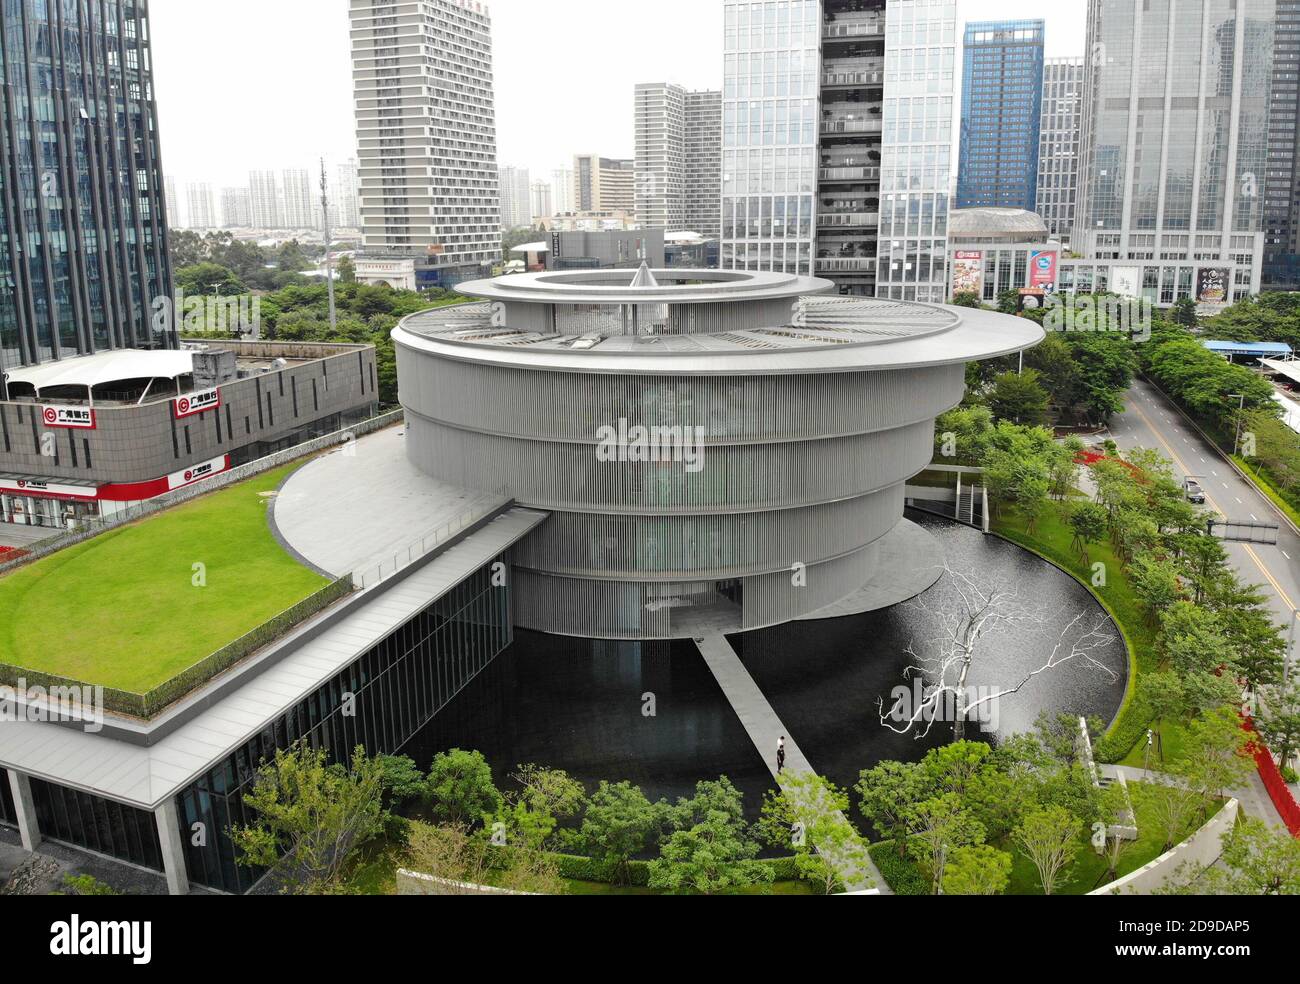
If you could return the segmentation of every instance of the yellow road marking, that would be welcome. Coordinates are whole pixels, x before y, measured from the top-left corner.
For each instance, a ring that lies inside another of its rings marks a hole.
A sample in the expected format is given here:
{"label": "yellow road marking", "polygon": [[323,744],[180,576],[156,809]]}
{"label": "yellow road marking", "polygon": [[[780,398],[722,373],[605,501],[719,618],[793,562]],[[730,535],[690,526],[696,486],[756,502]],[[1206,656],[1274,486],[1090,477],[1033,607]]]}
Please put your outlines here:
{"label": "yellow road marking", "polygon": [[[1160,433],[1143,411],[1134,397],[1131,404],[1132,408],[1148,427],[1154,437],[1186,475],[1194,474],[1187,466],[1176,452],[1163,438]],[[1250,544],[1242,543],[1245,551],[1286,606],[1294,611],[1296,607],[1282,587],[1265,566]],[[1215,501],[1208,491],[1205,492],[1207,502],[1226,520],[1227,514]]]}

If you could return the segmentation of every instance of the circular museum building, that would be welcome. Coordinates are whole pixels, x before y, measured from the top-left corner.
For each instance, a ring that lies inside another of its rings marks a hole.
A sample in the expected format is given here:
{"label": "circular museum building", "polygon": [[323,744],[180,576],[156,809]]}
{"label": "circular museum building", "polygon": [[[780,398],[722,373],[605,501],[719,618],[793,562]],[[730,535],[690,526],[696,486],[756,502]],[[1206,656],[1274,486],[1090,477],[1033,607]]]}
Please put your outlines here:
{"label": "circular museum building", "polygon": [[980,310],[834,295],[828,281],[784,273],[642,269],[580,270],[520,275],[461,284],[459,290],[482,301],[410,315],[394,332],[401,398],[407,417],[407,452],[415,467],[439,480],[508,497],[551,515],[512,555],[516,624],[527,629],[596,638],[672,638],[760,628],[816,613],[882,576],[880,543],[903,519],[905,483],[932,460],[935,417],[961,402],[966,362],[1023,351],[1044,337],[1035,322]]}

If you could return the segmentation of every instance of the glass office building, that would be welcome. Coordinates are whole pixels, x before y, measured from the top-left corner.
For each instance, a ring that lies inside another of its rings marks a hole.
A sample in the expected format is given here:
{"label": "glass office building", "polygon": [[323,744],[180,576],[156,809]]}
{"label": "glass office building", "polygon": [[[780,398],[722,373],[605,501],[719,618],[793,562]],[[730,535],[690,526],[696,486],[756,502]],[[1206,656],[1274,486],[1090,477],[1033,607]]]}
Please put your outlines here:
{"label": "glass office building", "polygon": [[1300,291],[1300,166],[1300,133],[1298,113],[1300,109],[1300,0],[1277,0],[1270,103],[1265,213],[1266,222],[1262,285],[1263,290]]}
{"label": "glass office building", "polygon": [[950,187],[956,48],[956,0],[890,0],[887,9],[881,177],[881,202],[876,297],[943,303],[947,289],[947,221]]}
{"label": "glass office building", "polygon": [[151,66],[147,0],[81,0],[77,3],[42,0],[5,0],[0,17],[0,215],[0,370],[111,349],[168,347],[175,339],[152,326],[152,302],[171,293],[165,204]]}
{"label": "glass office building", "polygon": [[1043,93],[1044,53],[1044,23],[1041,19],[967,23],[963,45],[963,77],[960,154],[958,163],[957,208],[1002,207],[1033,211],[1036,203],[1039,156],[1039,135]]}
{"label": "glass office building", "polygon": [[397,754],[416,733],[513,640],[510,591],[492,583],[494,564],[488,564],[456,586],[285,713],[185,789],[176,798],[182,830],[203,830],[207,836],[199,843],[186,839],[186,864],[191,882],[234,893],[247,891],[265,872],[237,864],[228,829],[249,822],[252,815],[242,799],[255,780],[259,765],[298,740],[328,752],[333,761],[348,761],[355,747],[363,745],[368,755]]}
{"label": "glass office building", "polygon": [[1039,160],[1035,211],[1043,217],[1051,237],[1068,246],[1074,228],[1081,147],[1081,124],[1084,65],[1082,58],[1047,59],[1044,66],[1041,122],[1039,138]]}
{"label": "glass office building", "polygon": [[1228,284],[1226,293],[1215,286],[1213,296],[1226,303],[1259,291],[1264,239],[1264,210],[1276,1],[1268,0],[1149,0],[1137,6],[1128,0],[1091,0],[1088,13],[1088,48],[1106,56],[1089,59],[1085,68],[1083,153],[1073,249],[1089,260],[1132,262],[1140,270],[1144,293],[1182,297],[1182,283]]}

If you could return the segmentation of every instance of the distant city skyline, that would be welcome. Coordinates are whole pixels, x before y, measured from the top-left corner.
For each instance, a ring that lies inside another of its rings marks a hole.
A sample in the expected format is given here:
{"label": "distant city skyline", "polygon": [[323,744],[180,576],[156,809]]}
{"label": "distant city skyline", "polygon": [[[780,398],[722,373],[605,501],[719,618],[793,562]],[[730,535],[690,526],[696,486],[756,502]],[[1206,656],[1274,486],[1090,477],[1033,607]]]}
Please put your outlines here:
{"label": "distant city skyline", "polygon": [[[356,155],[347,5],[322,4],[319,0],[228,0],[216,16],[186,0],[153,0],[150,9],[164,171],[181,185],[206,182],[216,187],[241,186],[251,170],[317,169],[322,155],[331,169]],[[539,177],[572,165],[574,154],[593,153],[615,158],[634,157],[633,92],[637,82],[671,82],[693,90],[722,87],[722,0],[660,0],[654,17],[638,21],[636,45],[627,44],[625,17],[608,0],[486,0],[492,16],[499,164],[523,167]],[[959,31],[964,21],[1039,16],[1047,21],[1046,54],[1050,58],[1084,53],[1084,2],[1043,10],[1038,0],[958,0]],[[204,52],[238,52],[238,65],[266,66],[265,72],[229,72],[215,84],[211,73],[194,72],[194,38],[202,36]],[[267,85],[270,77],[298,80],[301,92]]]}

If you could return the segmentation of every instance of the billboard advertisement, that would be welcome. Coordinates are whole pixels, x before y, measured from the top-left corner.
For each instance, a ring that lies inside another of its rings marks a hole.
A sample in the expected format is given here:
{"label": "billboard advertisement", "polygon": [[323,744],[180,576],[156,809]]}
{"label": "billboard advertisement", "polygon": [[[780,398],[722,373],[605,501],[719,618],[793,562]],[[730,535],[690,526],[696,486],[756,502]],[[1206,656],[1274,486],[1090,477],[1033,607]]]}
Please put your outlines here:
{"label": "billboard advertisement", "polygon": [[1122,296],[1131,297],[1140,297],[1140,290],[1141,276],[1139,267],[1113,267],[1110,272],[1109,289],[1112,293]]}
{"label": "billboard advertisement", "polygon": [[1054,291],[1057,279],[1058,254],[1054,251],[1036,250],[1030,252],[1030,281],[1028,286],[1032,288],[1039,288],[1047,292]]}
{"label": "billboard advertisement", "polygon": [[1227,268],[1206,268],[1197,268],[1196,279],[1196,299],[1198,303],[1220,304],[1227,302],[1229,272]]}
{"label": "billboard advertisement", "polygon": [[953,296],[969,291],[981,295],[983,284],[983,255],[981,251],[963,251],[959,250],[954,252],[953,263]]}

